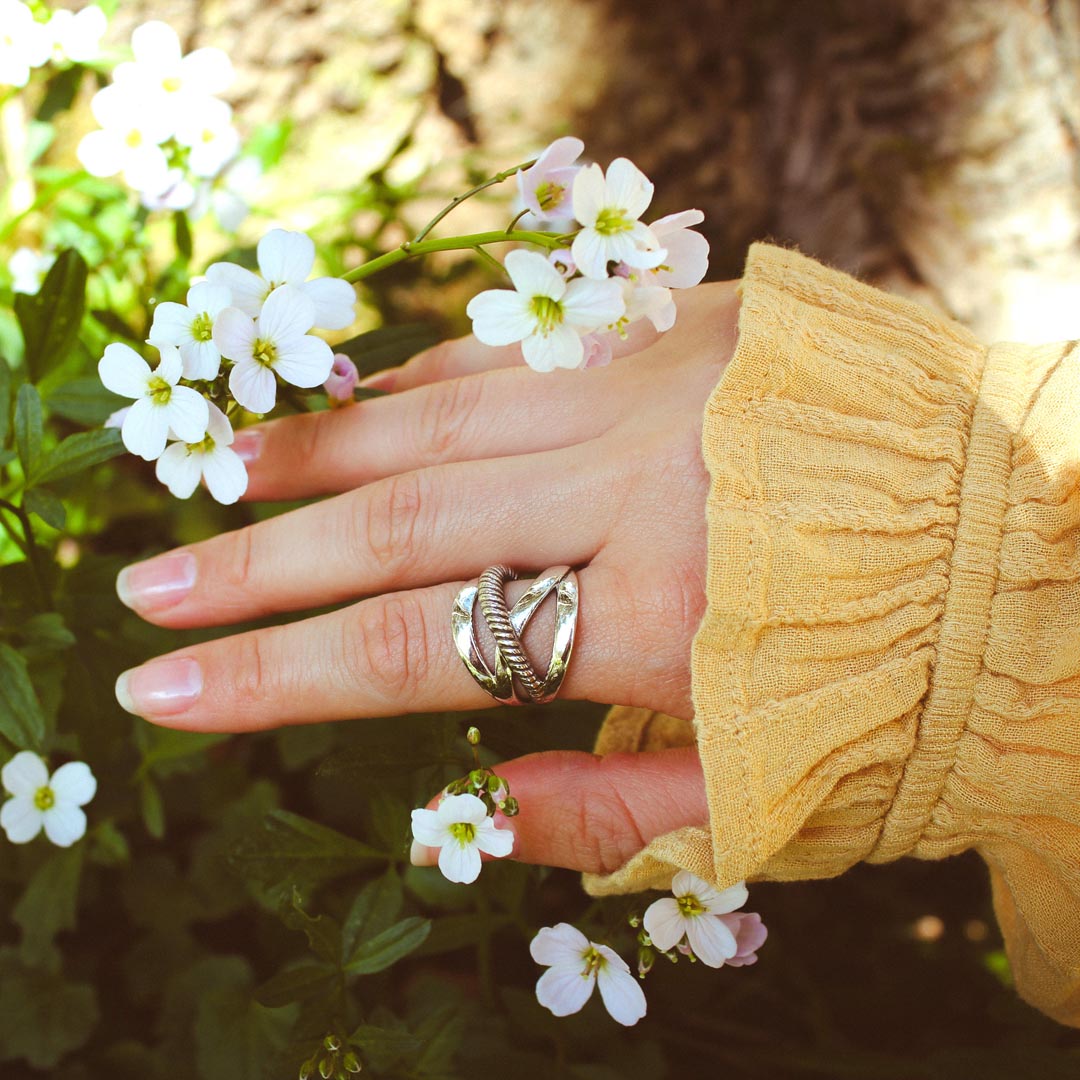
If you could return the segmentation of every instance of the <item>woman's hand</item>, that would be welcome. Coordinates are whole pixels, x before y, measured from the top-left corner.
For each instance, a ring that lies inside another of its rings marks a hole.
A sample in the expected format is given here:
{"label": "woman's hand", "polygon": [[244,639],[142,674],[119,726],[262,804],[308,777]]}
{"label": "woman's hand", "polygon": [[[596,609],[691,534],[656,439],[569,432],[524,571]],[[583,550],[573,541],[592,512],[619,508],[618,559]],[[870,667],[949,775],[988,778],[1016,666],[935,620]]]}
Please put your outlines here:
{"label": "woman's hand", "polygon": [[[536,572],[552,564],[577,568],[581,597],[576,639],[561,696],[647,707],[681,717],[691,717],[689,646],[705,609],[707,475],[700,449],[703,407],[734,347],[738,303],[732,283],[700,286],[680,294],[678,324],[660,339],[637,330],[610,367],[541,375],[521,365],[517,349],[490,349],[468,338],[440,345],[372,383],[392,392],[343,409],[273,421],[241,432],[235,447],[249,461],[249,499],[270,500],[335,495],[319,503],[128,567],[117,586],[125,604],[152,623],[177,629],[218,625],[367,597],[329,614],[187,647],[121,675],[116,694],[126,709],[156,723],[189,730],[247,731],[294,723],[495,705],[467,673],[450,638],[450,611],[458,589],[494,562]],[[521,804],[517,858],[597,870],[615,867],[653,835],[707,817],[700,768],[693,750],[597,759],[590,755],[534,755],[503,767]],[[546,605],[525,631],[524,646],[535,659],[551,650]],[[581,829],[588,812],[567,808],[575,792],[608,821]],[[506,590],[511,604],[527,585],[515,581]],[[590,831],[605,843],[581,840]]]}

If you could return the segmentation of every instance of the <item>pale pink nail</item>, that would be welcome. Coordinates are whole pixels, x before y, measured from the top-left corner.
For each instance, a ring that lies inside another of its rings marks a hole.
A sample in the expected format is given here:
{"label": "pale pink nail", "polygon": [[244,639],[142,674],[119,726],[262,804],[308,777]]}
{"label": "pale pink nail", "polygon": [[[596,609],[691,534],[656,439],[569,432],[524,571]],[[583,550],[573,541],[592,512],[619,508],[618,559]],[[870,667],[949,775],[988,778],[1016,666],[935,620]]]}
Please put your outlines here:
{"label": "pale pink nail", "polygon": [[151,718],[169,716],[184,712],[196,701],[202,691],[203,681],[201,669],[197,661],[187,658],[155,660],[120,674],[115,689],[117,700],[125,710],[136,715]]}
{"label": "pale pink nail", "polygon": [[231,448],[240,458],[244,463],[250,463],[256,460],[261,452],[264,439],[264,432],[258,428],[243,429],[237,433]]}
{"label": "pale pink nail", "polygon": [[196,559],[190,552],[173,552],[124,568],[118,576],[116,586],[119,597],[126,606],[135,610],[148,610],[159,611],[173,606],[184,598],[194,586],[196,575]]}

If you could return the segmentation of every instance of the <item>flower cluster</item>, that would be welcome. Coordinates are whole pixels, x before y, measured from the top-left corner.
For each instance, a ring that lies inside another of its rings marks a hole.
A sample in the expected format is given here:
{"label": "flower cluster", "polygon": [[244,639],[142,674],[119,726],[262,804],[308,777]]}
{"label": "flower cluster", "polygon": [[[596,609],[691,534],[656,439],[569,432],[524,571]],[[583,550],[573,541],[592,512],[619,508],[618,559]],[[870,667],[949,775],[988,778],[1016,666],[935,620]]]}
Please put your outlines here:
{"label": "flower cluster", "polygon": [[96,793],[97,782],[86,763],[75,761],[66,763],[50,775],[46,761],[31,751],[21,751],[5,764],[0,773],[0,783],[10,796],[0,808],[0,824],[10,842],[20,844],[29,842],[43,830],[50,841],[59,847],[68,847],[83,837],[86,831],[87,819],[82,807],[91,801]]}
{"label": "flower cluster", "polygon": [[[644,913],[644,929],[639,934],[638,975],[643,979],[652,968],[657,950],[675,962],[681,954],[715,968],[747,966],[757,961],[756,952],[768,936],[759,914],[735,911],[748,899],[744,882],[720,891],[688,872],[680,870],[672,882],[672,896],[655,901]],[[536,983],[537,1000],[558,1017],[579,1012],[597,986],[606,1009],[617,1022],[630,1027],[646,1014],[646,998],[627,963],[610,947],[592,941],[569,923],[541,929],[531,943],[530,952],[536,962],[549,968]],[[632,919],[635,926],[643,920]]]}
{"label": "flower cluster", "polygon": [[229,57],[219,48],[200,48],[184,56],[177,33],[164,22],[152,21],[137,27],[131,36],[134,60],[119,64],[114,70],[112,83],[95,93],[90,107],[101,128],[85,135],[77,149],[79,160],[90,173],[101,178],[121,174],[125,182],[139,193],[143,205],[150,209],[191,209],[209,179],[216,177],[238,154],[241,140],[232,120],[232,108],[218,96],[229,86],[234,75]]}
{"label": "flower cluster", "polygon": [[147,343],[159,350],[160,360],[153,370],[131,346],[115,342],[107,346],[97,369],[105,387],[135,403],[111,417],[109,423],[120,428],[125,447],[146,460],[156,462],[156,476],[177,498],[188,498],[204,478],[212,497],[225,504],[236,502],[248,487],[244,463],[232,449],[233,431],[230,418],[239,408],[261,414],[274,408],[279,381],[306,389],[322,385],[330,376],[335,357],[326,342],[308,333],[315,327],[338,330],[353,321],[355,298],[352,287],[337,278],[308,279],[314,265],[314,243],[304,234],[272,229],[257,245],[258,273],[224,261],[209,266],[205,280],[190,287],[184,304],[167,301],[157,306]]}
{"label": "flower cluster", "polygon": [[100,7],[89,6],[77,12],[65,10],[51,11],[42,4],[31,5],[19,0],[0,0],[0,86],[22,87],[27,85],[31,70],[52,62],[58,65],[93,62],[99,58],[101,39],[106,29],[107,19]]}
{"label": "flower cluster", "polygon": [[671,290],[698,284],[707,270],[709,245],[703,236],[691,228],[705,220],[700,210],[689,210],[646,224],[640,220],[652,200],[654,185],[630,160],[618,157],[605,172],[598,164],[575,165],[585,145],[570,136],[554,141],[529,168],[518,173],[519,193],[526,210],[541,222],[568,225],[563,246],[543,254],[526,250],[511,251],[503,263],[514,288],[481,292],[467,305],[476,338],[487,345],[504,346],[520,342],[525,362],[539,371],[601,365],[611,361],[613,343],[634,322],[647,318],[659,332],[672,328],[677,314]]}

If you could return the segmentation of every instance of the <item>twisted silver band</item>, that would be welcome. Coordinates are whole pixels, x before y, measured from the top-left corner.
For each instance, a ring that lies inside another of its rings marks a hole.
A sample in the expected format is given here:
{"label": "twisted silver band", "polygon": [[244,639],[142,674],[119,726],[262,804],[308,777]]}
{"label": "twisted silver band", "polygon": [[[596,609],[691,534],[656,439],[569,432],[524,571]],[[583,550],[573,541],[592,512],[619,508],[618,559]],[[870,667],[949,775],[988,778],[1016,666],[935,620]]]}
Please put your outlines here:
{"label": "twisted silver band", "polygon": [[[466,586],[457,594],[451,616],[451,626],[457,651],[470,674],[493,697],[503,704],[546,703],[556,696],[567,669],[573,645],[578,607],[578,591],[576,575],[568,565],[551,568],[538,576],[510,610],[506,607],[505,582],[522,576],[505,566],[498,565],[486,568],[475,585]],[[520,637],[529,620],[552,590],[556,593],[555,629],[551,658],[547,672],[542,678],[536,673],[522,647]],[[482,615],[495,641],[494,671],[482,656],[476,638],[472,616],[478,600]]]}

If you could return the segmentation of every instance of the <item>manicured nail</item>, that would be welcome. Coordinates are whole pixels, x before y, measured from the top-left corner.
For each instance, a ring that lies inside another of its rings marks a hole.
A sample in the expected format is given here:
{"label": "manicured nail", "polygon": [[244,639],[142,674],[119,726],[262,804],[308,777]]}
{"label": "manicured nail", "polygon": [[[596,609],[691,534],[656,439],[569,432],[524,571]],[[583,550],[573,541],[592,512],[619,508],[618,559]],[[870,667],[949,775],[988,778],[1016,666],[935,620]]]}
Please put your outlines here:
{"label": "manicured nail", "polygon": [[173,552],[124,568],[118,576],[116,586],[119,597],[126,606],[135,610],[150,610],[159,611],[173,606],[188,594],[195,583],[196,571],[196,559],[190,552]]}
{"label": "manicured nail", "polygon": [[152,718],[174,715],[183,712],[193,704],[202,691],[203,682],[201,668],[196,660],[180,658],[156,660],[122,673],[117,680],[115,692],[118,701],[125,710],[135,715]]}
{"label": "manicured nail", "polygon": [[435,865],[437,860],[437,856],[433,858],[434,850],[422,844],[419,841],[413,840],[410,850],[410,863],[414,866],[428,866]]}
{"label": "manicured nail", "polygon": [[254,427],[239,431],[236,435],[231,448],[240,458],[245,463],[250,463],[256,460],[260,455],[264,439],[264,433],[260,428]]}

